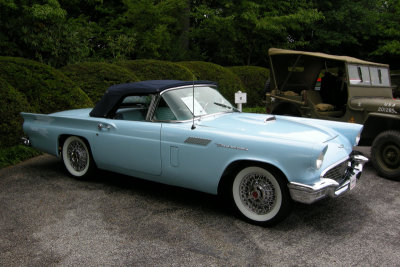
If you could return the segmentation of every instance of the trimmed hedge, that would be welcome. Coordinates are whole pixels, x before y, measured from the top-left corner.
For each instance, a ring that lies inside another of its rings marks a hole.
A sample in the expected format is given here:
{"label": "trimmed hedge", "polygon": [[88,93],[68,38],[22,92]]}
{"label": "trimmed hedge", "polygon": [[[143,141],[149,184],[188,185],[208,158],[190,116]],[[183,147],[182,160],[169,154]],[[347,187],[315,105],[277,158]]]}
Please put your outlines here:
{"label": "trimmed hedge", "polygon": [[234,105],[234,94],[239,90],[245,93],[245,90],[240,79],[229,69],[213,63],[197,61],[185,61],[177,63],[182,66],[187,67],[195,76],[197,80],[208,80],[213,81],[218,83],[219,90],[224,97],[228,99]]}
{"label": "trimmed hedge", "polygon": [[143,59],[139,60],[124,61],[116,62],[116,64],[127,69],[133,73],[141,80],[161,80],[165,79],[178,80],[188,81],[193,80],[193,75],[191,71],[187,68],[181,65],[172,62],[157,60],[150,60]]}
{"label": "trimmed hedge", "polygon": [[30,147],[28,147],[21,145],[17,145],[15,146],[9,147],[2,149],[0,149],[0,169],[8,166],[13,165],[28,159],[42,154],[42,153],[35,149]]}
{"label": "trimmed hedge", "polygon": [[95,103],[101,99],[105,92],[108,87],[112,85],[117,84],[132,82],[138,81],[138,79],[133,73],[122,67],[113,64],[101,62],[83,62],[85,63],[80,63],[66,66],[60,69],[60,71],[70,78],[88,95],[91,100]]}
{"label": "trimmed hedge", "polygon": [[266,83],[270,76],[269,69],[261,67],[253,66],[236,66],[228,68],[237,75],[241,80],[244,86],[247,93],[247,104],[244,104],[244,106],[249,107],[265,106],[265,92],[266,94],[265,87]]}
{"label": "trimmed hedge", "polygon": [[226,68],[212,63],[193,61],[175,63],[171,62],[155,60],[138,60],[118,62],[116,64],[93,62],[89,62],[71,65],[56,70],[45,64],[21,58],[0,57],[0,136],[0,168],[34,156],[40,154],[37,150],[17,145],[22,134],[22,118],[19,112],[51,113],[57,111],[76,108],[89,107],[103,95],[107,87],[114,84],[144,80],[166,79],[187,80],[209,80],[218,82],[220,91],[229,101],[234,102],[234,93],[240,90],[248,93],[248,107],[260,105],[264,99],[264,88],[265,82],[269,75],[267,69],[255,67],[236,67]]}
{"label": "trimmed hedge", "polygon": [[6,81],[0,78],[0,143],[0,148],[3,148],[18,144],[19,142],[19,138],[23,136],[22,126],[23,120],[19,113],[23,111],[28,112],[32,112],[32,109],[29,104],[24,94],[19,92]]}
{"label": "trimmed hedge", "polygon": [[86,94],[67,77],[59,71],[54,69],[47,65],[34,61],[21,58],[5,57],[0,57],[0,76],[16,89],[25,95],[34,112],[43,113],[50,113],[68,109],[94,106],[92,102]]}

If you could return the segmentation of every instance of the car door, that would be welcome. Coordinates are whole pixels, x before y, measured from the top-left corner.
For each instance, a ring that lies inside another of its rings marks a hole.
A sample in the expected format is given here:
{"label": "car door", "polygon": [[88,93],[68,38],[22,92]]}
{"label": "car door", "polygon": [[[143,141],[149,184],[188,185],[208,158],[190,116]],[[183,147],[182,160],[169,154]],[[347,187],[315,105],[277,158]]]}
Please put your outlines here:
{"label": "car door", "polygon": [[99,168],[105,169],[127,174],[138,174],[142,173],[154,175],[160,175],[161,171],[160,144],[160,137],[161,123],[145,121],[135,121],[108,119],[101,119],[98,123],[98,127],[93,138],[93,145],[92,149],[94,159]]}

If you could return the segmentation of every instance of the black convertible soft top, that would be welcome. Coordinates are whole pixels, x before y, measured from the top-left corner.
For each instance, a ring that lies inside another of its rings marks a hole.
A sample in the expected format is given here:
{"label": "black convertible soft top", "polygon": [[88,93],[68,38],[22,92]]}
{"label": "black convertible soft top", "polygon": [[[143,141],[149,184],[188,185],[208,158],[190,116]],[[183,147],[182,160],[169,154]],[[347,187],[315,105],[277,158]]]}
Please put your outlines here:
{"label": "black convertible soft top", "polygon": [[120,103],[124,97],[131,95],[141,95],[161,93],[163,91],[171,88],[192,85],[204,84],[205,85],[216,85],[216,82],[206,81],[191,81],[169,80],[150,80],[148,81],[144,81],[114,85],[108,88],[103,96],[90,113],[90,117],[107,117],[110,112],[116,105]]}

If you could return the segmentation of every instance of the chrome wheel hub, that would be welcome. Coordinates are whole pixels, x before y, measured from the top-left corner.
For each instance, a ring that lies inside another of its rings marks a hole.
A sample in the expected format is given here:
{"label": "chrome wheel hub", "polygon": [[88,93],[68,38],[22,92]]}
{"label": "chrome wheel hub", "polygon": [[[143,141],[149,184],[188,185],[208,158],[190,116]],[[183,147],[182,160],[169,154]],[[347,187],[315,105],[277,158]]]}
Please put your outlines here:
{"label": "chrome wheel hub", "polygon": [[400,164],[400,148],[394,145],[387,145],[383,150],[383,160],[386,165],[391,168],[397,168]]}
{"label": "chrome wheel hub", "polygon": [[251,211],[259,215],[266,214],[272,210],[276,202],[276,194],[274,186],[266,176],[258,173],[252,173],[245,176],[242,181],[239,188],[240,192],[240,197],[244,205]]}

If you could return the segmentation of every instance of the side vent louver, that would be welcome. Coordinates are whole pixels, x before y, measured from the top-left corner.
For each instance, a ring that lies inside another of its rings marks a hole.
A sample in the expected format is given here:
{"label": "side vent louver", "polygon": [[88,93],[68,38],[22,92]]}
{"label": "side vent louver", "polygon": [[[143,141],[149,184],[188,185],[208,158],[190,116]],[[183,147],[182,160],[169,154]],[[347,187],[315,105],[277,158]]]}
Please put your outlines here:
{"label": "side vent louver", "polygon": [[193,144],[197,145],[206,146],[212,141],[208,139],[207,139],[191,137],[187,138],[184,142],[189,144]]}

